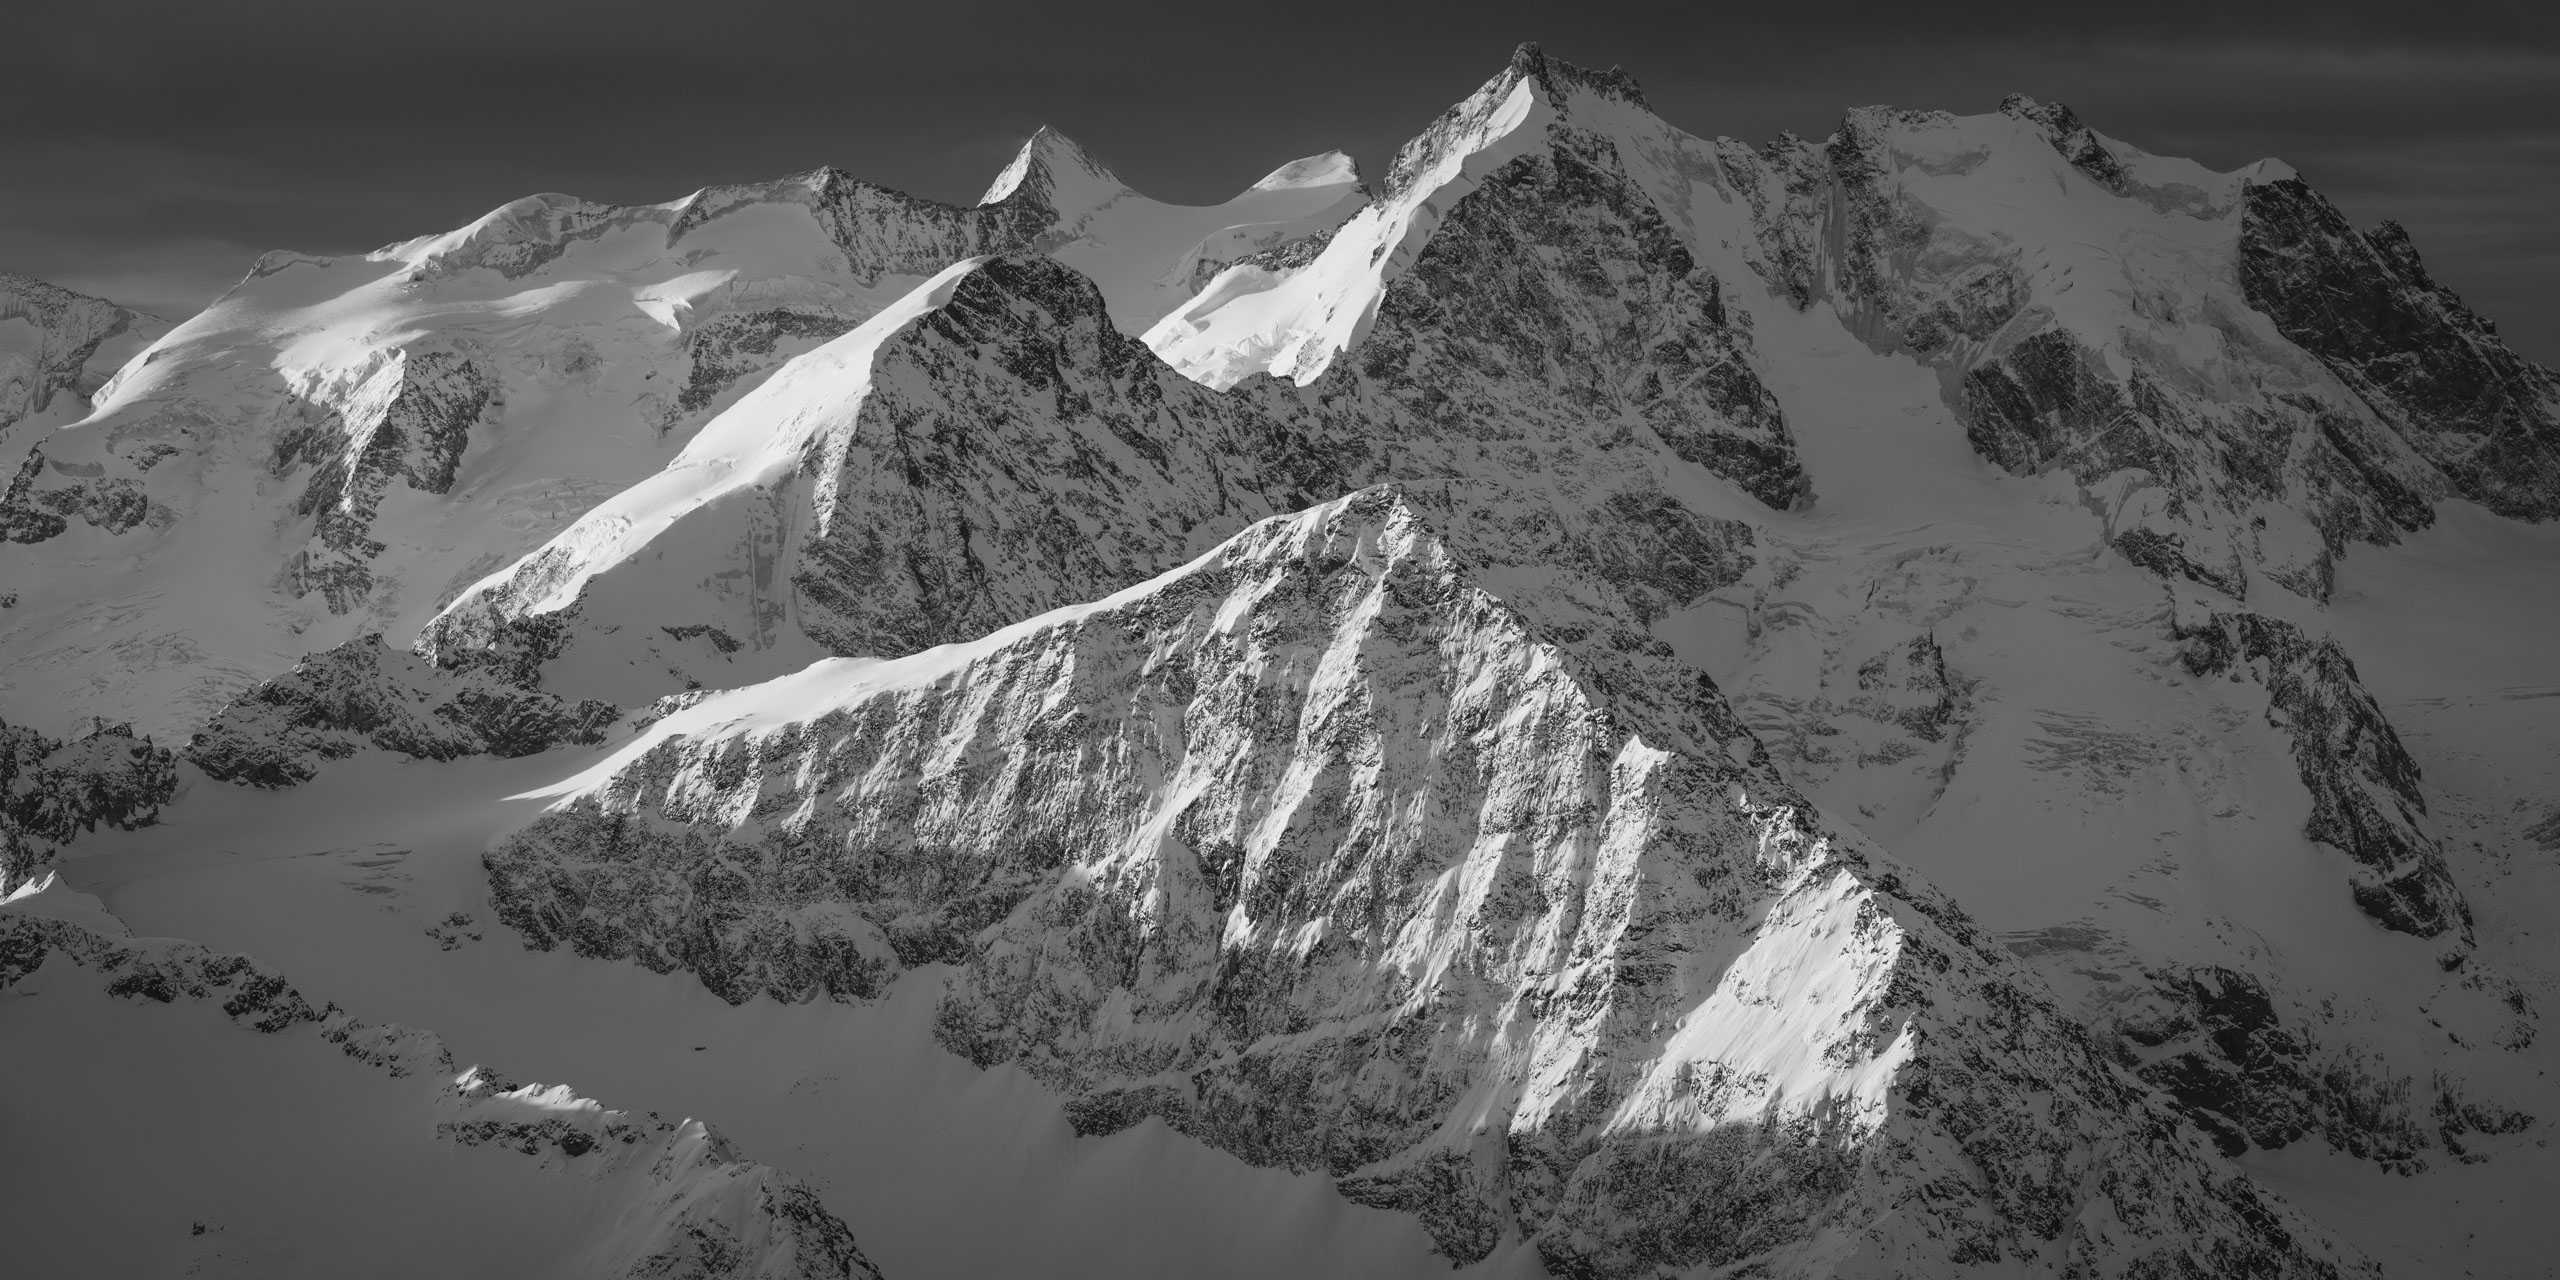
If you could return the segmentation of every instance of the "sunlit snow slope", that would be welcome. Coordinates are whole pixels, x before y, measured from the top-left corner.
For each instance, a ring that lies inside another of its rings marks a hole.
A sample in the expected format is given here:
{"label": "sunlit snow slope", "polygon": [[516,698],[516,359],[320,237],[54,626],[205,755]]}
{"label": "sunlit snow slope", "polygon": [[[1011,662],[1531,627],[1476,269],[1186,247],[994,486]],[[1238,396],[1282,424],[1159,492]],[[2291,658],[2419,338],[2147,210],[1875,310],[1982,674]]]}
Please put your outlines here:
{"label": "sunlit snow slope", "polygon": [[[1099,279],[1121,324],[1143,329],[1206,269],[1333,226],[1365,199],[1347,159],[1329,154],[1291,163],[1223,206],[1171,207],[1127,191],[1063,137],[1044,129],[975,208],[922,201],[826,170],[770,183],[707,189],[665,205],[614,208],[555,194],[519,199],[464,228],[341,259],[269,254],[230,293],[125,365],[83,422],[9,431],[0,517],[0,575],[18,599],[0,618],[0,692],[14,717],[56,731],[95,715],[182,737],[246,684],[282,672],[298,655],[376,630],[403,644],[460,586],[529,549],[600,499],[660,469],[706,419],[785,360],[845,331],[959,258],[995,250],[1053,252]],[[4,338],[32,322],[15,300],[0,319],[0,354],[37,343]],[[24,376],[26,400],[75,375],[50,366]]]}

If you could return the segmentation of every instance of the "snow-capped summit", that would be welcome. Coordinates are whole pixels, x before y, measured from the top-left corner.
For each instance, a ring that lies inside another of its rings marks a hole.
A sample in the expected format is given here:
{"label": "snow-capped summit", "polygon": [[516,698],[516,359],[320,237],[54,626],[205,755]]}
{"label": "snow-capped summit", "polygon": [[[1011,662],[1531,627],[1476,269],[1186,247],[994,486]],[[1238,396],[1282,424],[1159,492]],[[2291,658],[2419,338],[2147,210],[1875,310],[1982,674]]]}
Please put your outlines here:
{"label": "snow-capped summit", "polygon": [[1066,215],[1099,207],[1130,192],[1117,176],[1061,131],[1043,124],[1025,141],[1013,159],[1001,170],[977,202],[980,206],[996,204],[1023,192]]}
{"label": "snow-capped summit", "polygon": [[106,388],[91,420],[73,430],[8,434],[0,571],[19,593],[0,621],[0,690],[21,717],[59,732],[96,714],[181,738],[249,682],[283,673],[301,654],[380,630],[404,642],[462,586],[519,556],[597,501],[658,471],[700,425],[789,359],[847,331],[956,261],[987,252],[1050,251],[1096,278],[1121,326],[1138,331],[1226,262],[1324,232],[1366,199],[1347,167],[1319,164],[1303,180],[1201,208],[1165,205],[1122,189],[1053,132],[1025,148],[1026,182],[976,209],[936,204],[822,170],[765,183],[712,187],[664,204],[614,207],[559,194],[524,197],[454,230],[339,259],[275,253]]}
{"label": "snow-capped summit", "polygon": [[1176,206],[1155,201],[1132,190],[1073,140],[1045,125],[1030,137],[981,198],[981,207],[1023,204],[1042,209],[1054,228],[1036,243],[1012,247],[1041,249],[1094,279],[1109,301],[1115,323],[1131,333],[1140,332],[1195,292],[1206,279],[1233,262],[1321,238],[1365,204],[1368,196],[1349,157],[1334,151],[1286,163],[1230,200],[1211,206]]}
{"label": "snow-capped summit", "polygon": [[1617,76],[1590,76],[1547,60],[1533,45],[1523,45],[1503,71],[1398,150],[1389,167],[1378,201],[1361,210],[1311,253],[1242,261],[1209,280],[1194,298],[1146,332],[1149,347],[1187,375],[1221,389],[1266,371],[1305,384],[1320,376],[1338,354],[1359,343],[1384,288],[1421,247],[1442,213],[1485,175],[1541,142],[1560,101],[1582,92],[1630,103],[1641,102],[1632,82]]}

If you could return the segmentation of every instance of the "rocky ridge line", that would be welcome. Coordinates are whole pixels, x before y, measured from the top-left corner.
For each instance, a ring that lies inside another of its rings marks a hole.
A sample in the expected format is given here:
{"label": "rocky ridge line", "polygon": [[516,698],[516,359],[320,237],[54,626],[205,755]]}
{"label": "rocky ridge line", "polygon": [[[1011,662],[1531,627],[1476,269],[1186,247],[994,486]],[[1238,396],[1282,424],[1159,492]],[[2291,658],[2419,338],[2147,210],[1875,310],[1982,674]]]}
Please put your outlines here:
{"label": "rocky ridge line", "polygon": [[1628,727],[1567,651],[1483,589],[1418,508],[1390,487],[1262,523],[1180,572],[969,644],[884,664],[837,663],[679,711],[486,859],[501,918],[538,944],[691,972],[728,999],[869,998],[916,965],[955,965],[939,1016],[942,1042],[980,1063],[1017,1062],[1068,1095],[1080,1129],[1107,1133],[1151,1116],[1255,1163],[1326,1171],[1353,1200],[1415,1213],[1459,1262],[1525,1238],[1556,1274],[1610,1278],[1744,1264],[1771,1276],[1903,1273],[2009,1260],[2083,1275],[2361,1274],[2311,1226],[2225,1166],[2028,987],[1962,915],[1738,760],[1662,750]]}

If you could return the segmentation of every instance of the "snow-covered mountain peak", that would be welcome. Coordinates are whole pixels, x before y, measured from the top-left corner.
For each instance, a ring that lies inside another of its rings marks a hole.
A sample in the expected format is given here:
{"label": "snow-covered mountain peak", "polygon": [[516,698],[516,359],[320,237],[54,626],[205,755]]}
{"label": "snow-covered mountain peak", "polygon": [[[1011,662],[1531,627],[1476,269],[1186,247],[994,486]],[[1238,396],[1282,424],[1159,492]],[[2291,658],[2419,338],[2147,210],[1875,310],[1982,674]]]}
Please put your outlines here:
{"label": "snow-covered mountain peak", "polygon": [[[300,654],[380,630],[403,644],[456,591],[539,542],[600,498],[657,472],[699,426],[790,358],[844,333],[953,264],[987,252],[1049,252],[1096,281],[1119,328],[1140,331],[1229,263],[1325,234],[1366,200],[1346,166],[1318,161],[1293,181],[1202,208],[1167,205],[1125,191],[1053,131],[1026,148],[1028,180],[994,204],[969,209],[916,198],[826,168],[765,182],[714,186],[662,204],[616,206],[553,193],[512,201],[459,228],[343,258],[275,254],[116,381],[87,428],[13,438],[0,492],[0,574],[26,588],[0,626],[0,692],[20,697],[17,714],[60,731],[94,713],[183,737],[245,683],[283,673]],[[98,599],[133,600],[112,625],[145,645],[147,659],[120,658],[95,626]],[[213,645],[164,638],[208,633],[173,616],[216,607],[230,620]],[[12,559],[62,569],[19,572]]]}
{"label": "snow-covered mountain peak", "polygon": [[[539,945],[692,972],[726,1000],[877,999],[922,965],[945,965],[935,1030],[945,1046],[984,1066],[1015,1062],[1066,1095],[1079,1131],[1108,1135],[1153,1119],[1256,1164],[1324,1171],[1354,1201],[1415,1214],[1456,1262],[1524,1240],[1557,1275],[1680,1275],[1760,1257],[1779,1275],[1923,1273],[2002,1254],[2095,1275],[2140,1275],[2127,1253],[2303,1278],[2358,1271],[2318,1230],[2209,1157],[2047,1006],[1960,913],[1724,750],[1691,757],[1632,732],[1616,696],[1496,593],[1402,490],[1381,486],[1248,527],[1202,559],[1127,591],[1034,617],[979,640],[885,662],[840,659],[681,710],[567,788],[552,812],[486,856],[497,911]],[[2007,1081],[2034,1079],[2038,1105],[2016,1107]]]}
{"label": "snow-covered mountain peak", "polygon": [[1552,101],[1587,95],[1648,109],[1639,84],[1633,75],[1617,65],[1597,71],[1548,55],[1537,42],[1525,42],[1516,47],[1504,74],[1529,82]]}
{"label": "snow-covered mountain peak", "polygon": [[1037,128],[979,198],[978,205],[992,205],[1020,195],[1043,202],[1065,218],[1094,209],[1130,193],[1128,188],[1116,175],[1063,132],[1046,124]]}
{"label": "snow-covered mountain peak", "polygon": [[1578,72],[1524,44],[1508,66],[1398,149],[1390,164],[1378,199],[1348,220],[1312,252],[1239,262],[1210,280],[1183,306],[1148,329],[1146,340],[1159,355],[1194,379],[1222,389],[1256,373],[1270,373],[1305,385],[1319,376],[1365,332],[1386,285],[1409,263],[1449,208],[1487,174],[1539,146],[1558,117],[1558,104],[1585,90],[1610,102],[1634,102],[1632,84]]}
{"label": "snow-covered mountain peak", "polygon": [[1504,140],[1527,130],[1530,137],[1553,113],[1558,95],[1552,65],[1534,45],[1522,45],[1508,65],[1399,148],[1390,162],[1382,189],[1385,204],[1427,198],[1428,192],[1456,177],[1467,157],[1503,146]]}

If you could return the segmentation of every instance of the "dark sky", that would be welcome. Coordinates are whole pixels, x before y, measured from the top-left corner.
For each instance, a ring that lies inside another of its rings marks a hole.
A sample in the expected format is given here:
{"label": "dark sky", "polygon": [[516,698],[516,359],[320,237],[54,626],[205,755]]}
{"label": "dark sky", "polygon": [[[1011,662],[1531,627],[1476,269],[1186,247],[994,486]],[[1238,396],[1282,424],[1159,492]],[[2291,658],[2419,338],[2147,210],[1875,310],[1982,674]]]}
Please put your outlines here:
{"label": "dark sky", "polygon": [[1826,135],[1844,107],[1868,102],[1986,112],[2011,90],[2069,103],[2104,133],[2225,168],[2271,154],[2292,162],[2359,221],[2402,220],[2433,267],[2535,360],[2560,364],[2560,248],[2550,239],[2560,190],[2560,24],[2521,0],[2334,0],[2320,4],[2138,0],[2095,15],[2068,0],[1914,3],[1415,4],[1402,0],[1190,0],[1182,5],[856,0],[17,0],[0,39],[0,264],[176,316],[210,300],[266,248],[343,252],[459,225],[513,196],[551,189],[616,202],[669,200],[710,182],[769,177],[831,163],[873,180],[946,200],[972,200],[1031,128],[1052,122],[1149,195],[1192,203],[1222,199],[1286,158],[1338,146],[1376,176],[1395,145],[1495,71],[1524,38],[1578,63],[1627,66],[1665,117],[1692,132],[1761,141],[1783,130]]}

